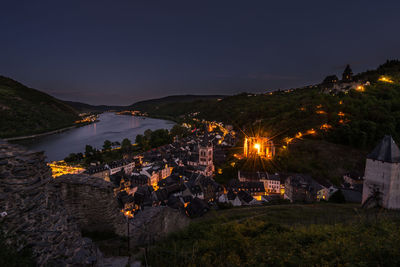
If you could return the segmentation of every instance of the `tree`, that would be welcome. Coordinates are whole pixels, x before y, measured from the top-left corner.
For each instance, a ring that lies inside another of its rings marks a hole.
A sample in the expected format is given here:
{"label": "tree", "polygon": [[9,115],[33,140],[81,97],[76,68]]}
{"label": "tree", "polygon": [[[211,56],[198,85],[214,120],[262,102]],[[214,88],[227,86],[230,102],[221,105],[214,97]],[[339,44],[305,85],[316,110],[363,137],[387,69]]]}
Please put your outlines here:
{"label": "tree", "polygon": [[111,141],[107,140],[105,140],[103,146],[103,151],[110,151],[112,147],[112,145]]}
{"label": "tree", "polygon": [[63,160],[67,163],[71,163],[70,164],[75,162],[78,161],[79,161],[79,156],[77,154],[73,153],[70,153],[72,154],[68,154],[70,155],[68,156]]}
{"label": "tree", "polygon": [[151,129],[147,129],[144,133],[144,135],[146,139],[150,139],[152,132],[152,130]]}
{"label": "tree", "polygon": [[168,130],[164,129],[159,129],[152,132],[151,133],[149,143],[151,148],[158,147],[172,142],[171,137]]}
{"label": "tree", "polygon": [[94,155],[95,151],[95,150],[92,146],[88,145],[86,145],[85,148],[85,155],[86,157],[90,157]]}
{"label": "tree", "polygon": [[187,128],[184,127],[178,124],[175,124],[170,131],[170,135],[173,137],[177,136],[180,137],[184,137],[188,135],[188,131]]}
{"label": "tree", "polygon": [[140,134],[136,136],[135,143],[139,145],[139,146],[143,146],[142,145],[145,140],[144,136]]}
{"label": "tree", "polygon": [[132,150],[132,145],[131,141],[127,138],[123,139],[123,140],[121,144],[121,151],[124,153],[130,153]]}

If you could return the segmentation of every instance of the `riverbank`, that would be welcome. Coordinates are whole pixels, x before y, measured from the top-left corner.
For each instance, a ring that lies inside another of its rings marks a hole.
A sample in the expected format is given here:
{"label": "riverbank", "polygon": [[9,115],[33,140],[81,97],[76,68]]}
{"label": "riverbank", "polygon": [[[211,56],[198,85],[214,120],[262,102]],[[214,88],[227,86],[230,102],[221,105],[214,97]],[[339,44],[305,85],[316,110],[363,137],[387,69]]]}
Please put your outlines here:
{"label": "riverbank", "polygon": [[115,114],[118,115],[128,116],[137,117],[147,118],[158,119],[170,121],[177,123],[181,123],[183,121],[180,119],[175,117],[164,115],[158,115],[152,114],[148,115],[141,115],[123,114]]}
{"label": "riverbank", "polygon": [[41,137],[48,135],[59,133],[75,128],[88,125],[92,123],[98,122],[98,119],[97,121],[89,123],[80,124],[74,125],[67,127],[51,131],[42,133],[25,136],[13,137],[8,138],[4,138],[3,140],[8,141],[18,141],[23,140],[36,138]]}

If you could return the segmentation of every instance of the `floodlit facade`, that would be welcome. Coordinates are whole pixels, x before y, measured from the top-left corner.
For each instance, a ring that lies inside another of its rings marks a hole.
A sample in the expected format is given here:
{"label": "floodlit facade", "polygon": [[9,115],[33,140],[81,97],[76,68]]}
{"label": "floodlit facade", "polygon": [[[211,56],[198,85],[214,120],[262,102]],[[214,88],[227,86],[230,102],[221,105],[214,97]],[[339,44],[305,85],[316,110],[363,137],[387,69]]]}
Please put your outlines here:
{"label": "floodlit facade", "polygon": [[246,137],[244,143],[244,154],[246,157],[255,156],[259,156],[267,158],[273,158],[275,154],[275,147],[272,140],[268,138],[264,137]]}

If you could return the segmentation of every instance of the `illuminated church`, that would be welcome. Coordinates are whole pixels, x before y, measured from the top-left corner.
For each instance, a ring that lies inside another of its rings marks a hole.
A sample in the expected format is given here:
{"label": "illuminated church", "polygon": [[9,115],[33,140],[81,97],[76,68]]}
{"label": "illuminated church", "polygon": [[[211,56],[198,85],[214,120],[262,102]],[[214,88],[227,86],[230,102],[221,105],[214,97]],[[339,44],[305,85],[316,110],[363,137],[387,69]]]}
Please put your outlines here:
{"label": "illuminated church", "polygon": [[246,157],[255,156],[259,156],[267,158],[273,158],[275,154],[275,147],[272,140],[268,138],[264,137],[246,137],[244,143],[244,154]]}

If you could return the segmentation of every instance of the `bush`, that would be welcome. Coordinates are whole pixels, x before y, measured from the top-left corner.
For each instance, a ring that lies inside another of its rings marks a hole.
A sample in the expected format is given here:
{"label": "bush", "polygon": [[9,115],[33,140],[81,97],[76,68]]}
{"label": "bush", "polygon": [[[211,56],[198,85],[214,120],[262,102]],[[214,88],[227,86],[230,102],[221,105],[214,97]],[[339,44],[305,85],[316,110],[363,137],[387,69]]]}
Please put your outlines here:
{"label": "bush", "polygon": [[344,196],[341,190],[337,190],[336,192],[332,194],[333,195],[329,198],[329,202],[336,203],[345,203],[346,201]]}

